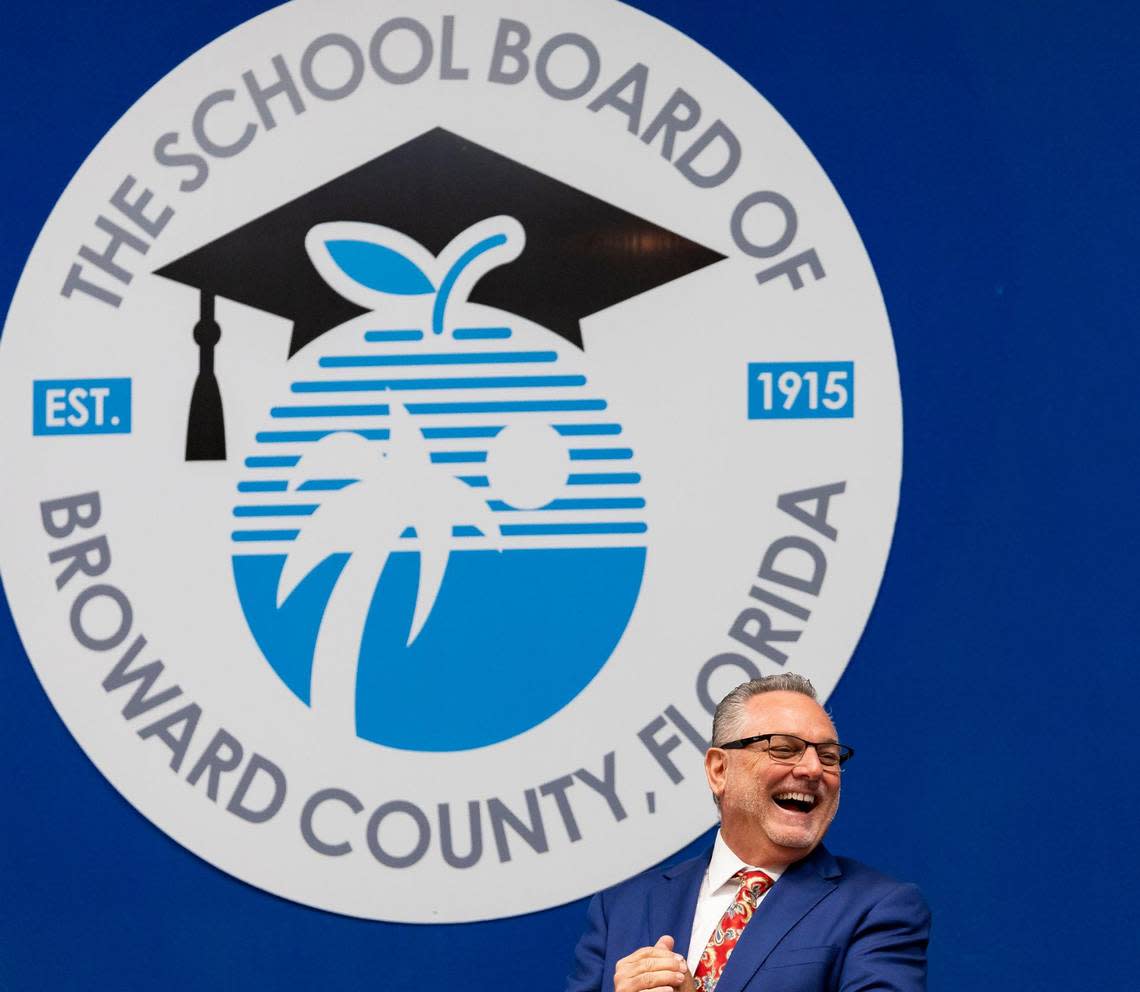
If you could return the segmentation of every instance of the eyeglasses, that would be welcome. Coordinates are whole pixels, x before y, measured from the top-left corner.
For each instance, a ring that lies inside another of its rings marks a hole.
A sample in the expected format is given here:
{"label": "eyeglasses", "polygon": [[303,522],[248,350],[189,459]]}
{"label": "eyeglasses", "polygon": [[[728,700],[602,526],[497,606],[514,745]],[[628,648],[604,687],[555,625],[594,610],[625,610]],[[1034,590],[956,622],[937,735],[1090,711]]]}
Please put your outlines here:
{"label": "eyeglasses", "polygon": [[801,761],[808,747],[814,748],[820,764],[827,768],[839,768],[853,756],[854,748],[835,742],[810,742],[791,734],[761,734],[718,745],[721,749],[730,750],[746,748],[755,743],[767,742],[766,752],[771,760],[778,763],[795,765]]}

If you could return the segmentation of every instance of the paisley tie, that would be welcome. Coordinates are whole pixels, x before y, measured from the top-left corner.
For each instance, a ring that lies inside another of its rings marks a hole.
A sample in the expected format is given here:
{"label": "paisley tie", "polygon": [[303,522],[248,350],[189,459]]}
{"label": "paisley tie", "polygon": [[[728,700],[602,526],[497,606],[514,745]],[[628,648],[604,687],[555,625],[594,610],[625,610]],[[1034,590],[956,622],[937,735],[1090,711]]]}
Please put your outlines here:
{"label": "paisley tie", "polygon": [[738,871],[733,877],[740,880],[739,889],[709,939],[694,974],[694,981],[697,992],[713,992],[743,930],[755,911],[760,898],[773,884],[772,878],[762,871],[752,869]]}

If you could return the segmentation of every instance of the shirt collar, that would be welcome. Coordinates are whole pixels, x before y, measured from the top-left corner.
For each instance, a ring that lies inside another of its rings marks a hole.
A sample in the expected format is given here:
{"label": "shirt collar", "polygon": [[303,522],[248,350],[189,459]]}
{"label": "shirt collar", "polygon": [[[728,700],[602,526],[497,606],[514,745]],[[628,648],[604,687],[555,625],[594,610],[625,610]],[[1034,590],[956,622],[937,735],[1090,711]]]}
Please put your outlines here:
{"label": "shirt collar", "polygon": [[728,846],[718,829],[707,873],[708,891],[712,892],[728,884],[736,873],[743,869],[760,868],[775,882],[786,869],[782,868],[778,869],[765,866],[749,865],[736,855]]}

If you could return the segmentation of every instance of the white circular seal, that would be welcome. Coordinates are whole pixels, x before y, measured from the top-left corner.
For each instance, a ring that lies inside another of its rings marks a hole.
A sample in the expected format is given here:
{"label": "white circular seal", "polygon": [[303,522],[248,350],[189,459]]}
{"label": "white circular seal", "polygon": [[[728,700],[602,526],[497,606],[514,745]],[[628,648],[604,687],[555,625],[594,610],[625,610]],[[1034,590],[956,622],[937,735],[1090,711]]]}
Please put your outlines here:
{"label": "white circular seal", "polygon": [[140,99],[91,154],[56,206],[27,264],[4,331],[0,369],[5,484],[0,495],[3,577],[19,632],[53,705],[98,769],[155,825],[212,864],[271,893],[365,919],[456,923],[534,911],[583,896],[663,859],[714,822],[700,765],[714,700],[745,677],[793,669],[830,694],[866,622],[889,550],[901,473],[901,409],[890,328],[873,272],[854,225],[817,161],[776,111],[727,67],[673,29],[611,0],[552,5],[506,0],[464,5],[295,1],[251,21],[198,52]]}

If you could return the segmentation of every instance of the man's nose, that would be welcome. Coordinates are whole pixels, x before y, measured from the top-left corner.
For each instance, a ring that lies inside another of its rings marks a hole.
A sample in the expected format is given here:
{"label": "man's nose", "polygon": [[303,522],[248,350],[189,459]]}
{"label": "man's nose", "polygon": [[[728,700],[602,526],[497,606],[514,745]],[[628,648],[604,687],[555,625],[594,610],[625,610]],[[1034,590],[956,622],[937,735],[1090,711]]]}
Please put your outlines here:
{"label": "man's nose", "polygon": [[823,766],[814,747],[809,744],[794,767],[794,773],[799,776],[817,779],[821,777],[823,772]]}

